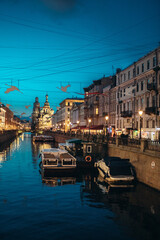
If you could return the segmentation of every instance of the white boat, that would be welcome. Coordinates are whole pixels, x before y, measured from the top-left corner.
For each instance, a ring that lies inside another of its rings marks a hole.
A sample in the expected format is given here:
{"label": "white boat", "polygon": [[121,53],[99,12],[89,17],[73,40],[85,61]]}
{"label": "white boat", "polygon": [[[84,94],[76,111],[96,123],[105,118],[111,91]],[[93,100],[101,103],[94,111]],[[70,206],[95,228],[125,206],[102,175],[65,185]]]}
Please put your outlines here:
{"label": "white boat", "polygon": [[134,180],[134,176],[131,164],[130,165],[129,161],[118,158],[111,158],[107,161],[103,160],[105,159],[100,160],[95,163],[95,168],[96,166],[99,172],[99,173],[104,180],[105,181],[110,183],[125,182],[131,182]]}
{"label": "white boat", "polygon": [[61,171],[74,170],[76,167],[76,158],[71,155],[68,151],[58,148],[52,148],[48,149],[45,149],[41,151],[41,158],[42,160],[41,165],[42,169],[46,170],[48,169]]}

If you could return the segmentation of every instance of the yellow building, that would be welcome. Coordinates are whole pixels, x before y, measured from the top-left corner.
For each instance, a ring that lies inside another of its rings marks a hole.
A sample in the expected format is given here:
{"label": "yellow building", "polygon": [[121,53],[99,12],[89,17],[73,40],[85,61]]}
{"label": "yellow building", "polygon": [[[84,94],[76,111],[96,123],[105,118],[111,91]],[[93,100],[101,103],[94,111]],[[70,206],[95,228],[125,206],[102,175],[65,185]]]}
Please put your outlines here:
{"label": "yellow building", "polygon": [[84,101],[84,99],[80,98],[68,98],[64,100],[60,103],[60,106],[56,113],[55,113],[54,117],[54,121],[55,129],[57,130],[68,131],[73,127],[70,125],[74,124],[71,122],[70,113],[73,103],[83,103]]}

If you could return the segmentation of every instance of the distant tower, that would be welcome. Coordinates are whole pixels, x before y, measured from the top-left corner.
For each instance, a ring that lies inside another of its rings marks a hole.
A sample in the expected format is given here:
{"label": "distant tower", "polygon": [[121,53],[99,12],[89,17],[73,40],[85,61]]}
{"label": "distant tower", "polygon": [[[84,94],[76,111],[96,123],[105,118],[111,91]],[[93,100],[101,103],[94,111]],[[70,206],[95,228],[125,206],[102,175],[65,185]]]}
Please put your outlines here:
{"label": "distant tower", "polygon": [[38,122],[40,114],[40,104],[38,100],[38,96],[37,98],[36,96],[33,108],[32,119],[32,130],[34,130],[38,128]]}
{"label": "distant tower", "polygon": [[50,108],[50,106],[48,100],[48,94],[46,94],[46,100],[44,104],[44,108]]}
{"label": "distant tower", "polygon": [[39,127],[41,129],[48,128],[48,129],[52,127],[52,117],[54,112],[52,108],[50,108],[50,105],[48,101],[48,94],[46,94],[45,98],[46,98],[43,108],[40,109]]}

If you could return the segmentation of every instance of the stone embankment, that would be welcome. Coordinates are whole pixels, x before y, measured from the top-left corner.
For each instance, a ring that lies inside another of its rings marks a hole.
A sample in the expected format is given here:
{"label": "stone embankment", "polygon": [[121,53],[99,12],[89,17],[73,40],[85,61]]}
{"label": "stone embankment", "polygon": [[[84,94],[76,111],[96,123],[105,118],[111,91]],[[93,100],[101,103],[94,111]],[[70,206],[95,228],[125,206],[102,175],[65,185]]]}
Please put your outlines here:
{"label": "stone embankment", "polygon": [[108,156],[118,157],[122,158],[129,159],[132,165],[134,166],[136,174],[138,181],[139,181],[147,185],[160,191],[160,143],[158,142],[154,142],[142,140],[125,139],[115,138],[107,138],[101,135],[101,136],[78,135],[73,134],[52,132],[48,132],[45,134],[48,134],[54,137],[56,142],[65,142],[65,140],[73,138],[79,138],[85,141],[92,141],[96,143],[101,143],[108,142],[107,149],[108,147],[107,151],[103,151],[108,153]]}
{"label": "stone embankment", "polygon": [[116,139],[116,144],[108,144],[108,156],[120,157],[121,158],[129,159],[131,163],[134,167],[135,169],[137,180],[147,185],[160,191],[160,144],[156,142],[154,142],[142,140],[136,143],[122,142],[121,139]]}
{"label": "stone embankment", "polygon": [[5,143],[11,140],[17,136],[18,132],[15,130],[9,130],[7,131],[0,131],[0,146],[1,146]]}

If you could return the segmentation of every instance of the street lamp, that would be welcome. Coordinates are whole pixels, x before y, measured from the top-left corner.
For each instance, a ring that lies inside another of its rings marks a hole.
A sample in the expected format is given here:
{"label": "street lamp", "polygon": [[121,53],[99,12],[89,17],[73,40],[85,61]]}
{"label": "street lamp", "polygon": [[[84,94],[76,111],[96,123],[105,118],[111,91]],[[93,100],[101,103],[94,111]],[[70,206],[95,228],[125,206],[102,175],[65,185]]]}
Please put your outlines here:
{"label": "street lamp", "polygon": [[78,120],[77,121],[77,125],[79,131],[79,125],[80,121]]}
{"label": "street lamp", "polygon": [[91,119],[88,119],[89,127],[89,136],[90,134],[90,127]]}
{"label": "street lamp", "polygon": [[107,125],[109,124],[107,124],[109,117],[107,116],[109,115],[105,116],[106,124],[106,136],[107,134]]}
{"label": "street lamp", "polygon": [[141,138],[141,133],[142,121],[142,117],[143,111],[141,110],[139,111],[140,121],[140,140]]}

